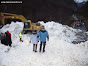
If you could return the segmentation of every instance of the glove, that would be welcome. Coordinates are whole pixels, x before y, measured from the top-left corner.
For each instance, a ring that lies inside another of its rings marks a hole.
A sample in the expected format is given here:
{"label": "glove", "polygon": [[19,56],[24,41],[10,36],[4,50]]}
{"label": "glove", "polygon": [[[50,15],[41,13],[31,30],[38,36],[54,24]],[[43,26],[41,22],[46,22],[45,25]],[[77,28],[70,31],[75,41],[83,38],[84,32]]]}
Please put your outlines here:
{"label": "glove", "polygon": [[49,38],[46,40],[49,41]]}
{"label": "glove", "polygon": [[49,41],[49,36],[47,36],[47,41]]}
{"label": "glove", "polygon": [[39,41],[38,40],[38,42],[39,42]]}
{"label": "glove", "polygon": [[31,41],[28,42],[31,43]]}

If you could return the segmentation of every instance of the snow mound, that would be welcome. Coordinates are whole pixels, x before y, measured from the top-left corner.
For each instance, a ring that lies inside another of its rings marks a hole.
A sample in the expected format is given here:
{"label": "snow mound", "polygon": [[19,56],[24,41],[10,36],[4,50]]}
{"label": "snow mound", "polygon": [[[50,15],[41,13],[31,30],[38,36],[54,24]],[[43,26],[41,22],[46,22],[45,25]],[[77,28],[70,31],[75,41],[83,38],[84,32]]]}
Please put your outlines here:
{"label": "snow mound", "polygon": [[20,33],[23,29],[23,23],[21,22],[15,22],[17,23],[11,22],[11,24],[8,24],[3,27],[0,31],[0,32],[5,33],[7,31],[11,32],[12,34],[16,34]]}
{"label": "snow mound", "polygon": [[[19,27],[17,23],[12,23],[9,25],[7,25],[5,26],[1,29],[3,33],[4,32],[7,30],[7,26],[9,27],[8,30],[10,30],[11,34],[17,34],[13,36],[12,37],[13,41],[12,39],[13,44],[12,45],[16,44],[14,45],[16,46],[11,47],[9,52],[4,52],[10,47],[6,46],[5,46],[1,44],[0,45],[0,66],[88,66],[88,41],[84,43],[79,44],[75,45],[68,42],[71,42],[73,39],[73,37],[76,38],[75,33],[77,31],[65,25],[63,25],[53,22],[43,23],[45,22],[39,22],[44,25],[45,25],[46,29],[49,33],[50,38],[48,42],[47,40],[46,47],[46,52],[44,53],[39,53],[39,43],[38,46],[38,50],[37,48],[38,52],[37,53],[33,52],[33,46],[30,42],[29,44],[29,38],[30,34],[24,34],[22,39],[23,39],[24,42],[20,42],[19,39],[18,34],[22,29],[20,24],[19,23]],[[17,29],[15,28],[20,27]]]}
{"label": "snow mound", "polygon": [[39,22],[44,25],[51,36],[57,36],[58,38],[68,42],[72,42],[73,40],[77,39],[77,36],[74,35],[78,32],[77,30],[70,27],[66,25],[61,25],[63,24],[56,23],[52,21],[50,22],[45,23],[43,22]]}
{"label": "snow mound", "polygon": [[[18,42],[19,38],[19,33],[23,31],[23,26],[25,25],[21,22],[11,22],[11,24],[8,24],[2,27],[2,29],[0,29],[0,34],[1,32],[4,33],[7,31],[9,31],[11,34],[12,39],[13,43],[13,45],[17,44],[15,43]],[[17,40],[16,41],[16,39],[17,39]]]}

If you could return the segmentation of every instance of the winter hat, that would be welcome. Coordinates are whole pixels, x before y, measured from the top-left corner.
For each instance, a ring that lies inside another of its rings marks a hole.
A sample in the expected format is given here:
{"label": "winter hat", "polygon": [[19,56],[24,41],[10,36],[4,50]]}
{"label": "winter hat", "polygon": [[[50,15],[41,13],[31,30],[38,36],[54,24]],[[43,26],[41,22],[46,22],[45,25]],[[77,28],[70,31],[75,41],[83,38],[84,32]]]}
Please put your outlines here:
{"label": "winter hat", "polygon": [[42,24],[41,30],[45,30],[45,26],[43,25]]}

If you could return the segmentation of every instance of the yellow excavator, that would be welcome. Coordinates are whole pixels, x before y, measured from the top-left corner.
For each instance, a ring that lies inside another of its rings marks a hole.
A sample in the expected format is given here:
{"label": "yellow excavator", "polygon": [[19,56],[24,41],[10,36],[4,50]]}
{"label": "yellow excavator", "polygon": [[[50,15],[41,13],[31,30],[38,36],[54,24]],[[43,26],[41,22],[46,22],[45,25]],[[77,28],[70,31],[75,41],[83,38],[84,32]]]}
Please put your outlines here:
{"label": "yellow excavator", "polygon": [[7,24],[9,24],[13,21],[14,22],[18,21],[19,22],[23,22],[24,24],[24,29],[22,30],[26,31],[30,31],[35,30],[39,31],[40,30],[42,25],[39,23],[32,23],[31,20],[27,20],[23,15],[20,15],[8,13],[2,13],[1,11],[0,16],[0,25],[4,25],[3,26]]}

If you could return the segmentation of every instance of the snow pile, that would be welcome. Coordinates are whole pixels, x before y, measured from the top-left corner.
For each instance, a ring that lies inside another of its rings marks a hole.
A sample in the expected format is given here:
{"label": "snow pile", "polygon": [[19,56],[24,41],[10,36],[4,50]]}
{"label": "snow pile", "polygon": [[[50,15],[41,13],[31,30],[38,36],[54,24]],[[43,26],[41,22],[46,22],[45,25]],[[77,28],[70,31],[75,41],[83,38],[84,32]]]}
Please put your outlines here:
{"label": "snow pile", "polygon": [[[11,34],[12,39],[13,43],[13,45],[17,44],[15,43],[18,42],[19,38],[19,33],[22,32],[24,24],[22,22],[18,22],[14,23],[16,22],[11,22],[11,24],[9,24],[5,25],[1,30],[0,28],[0,34],[1,32],[4,33],[7,31],[9,31]],[[15,40],[16,39],[18,40]]]}
{"label": "snow pile", "polygon": [[77,3],[87,2],[88,0],[73,0]]}
{"label": "snow pile", "polygon": [[0,31],[1,32],[5,33],[7,30],[13,34],[19,34],[23,29],[23,23],[21,22],[15,22],[17,23],[11,22],[11,24],[8,24],[3,27]]}
{"label": "snow pile", "polygon": [[47,22],[45,25],[44,22],[39,22],[45,26],[50,35],[55,36],[59,37],[58,38],[68,42],[72,42],[73,40],[77,39],[77,36],[74,35],[78,32],[77,30],[67,26],[68,25],[64,25],[57,23],[56,23],[52,21],[51,22]]}
{"label": "snow pile", "polygon": [[[68,42],[67,41],[71,41],[73,38],[75,31],[75,30],[67,26],[64,26],[60,24],[54,22],[50,22],[46,23],[41,22],[44,26],[45,24],[46,29],[49,33],[50,39],[51,40],[47,41],[46,48],[46,52],[44,53],[39,53],[39,43],[38,46],[38,52],[36,53],[31,50],[33,50],[33,46],[30,42],[29,44],[29,34],[27,34],[23,35],[23,41],[25,42],[20,42],[18,38],[16,40],[17,35],[15,35],[16,37],[11,36],[13,37],[11,38],[15,40],[13,40],[13,44],[17,45],[16,46],[9,49],[11,50],[9,52],[5,52],[5,51],[8,47],[1,44],[0,45],[0,66],[88,66],[88,40],[87,42],[75,45]],[[10,27],[9,30],[13,29],[12,27],[14,26],[8,26]],[[15,31],[17,31],[18,33],[19,29],[15,29]],[[14,31],[14,30],[10,32],[13,33],[14,33]],[[66,36],[68,35],[68,32],[70,37]],[[14,23],[13,25],[17,24],[18,23]],[[3,29],[3,30],[7,28],[8,27],[4,28]],[[65,30],[66,32],[63,31]],[[65,39],[66,41],[64,41]],[[60,28],[57,28],[58,27]],[[71,32],[72,31],[74,32]]]}

